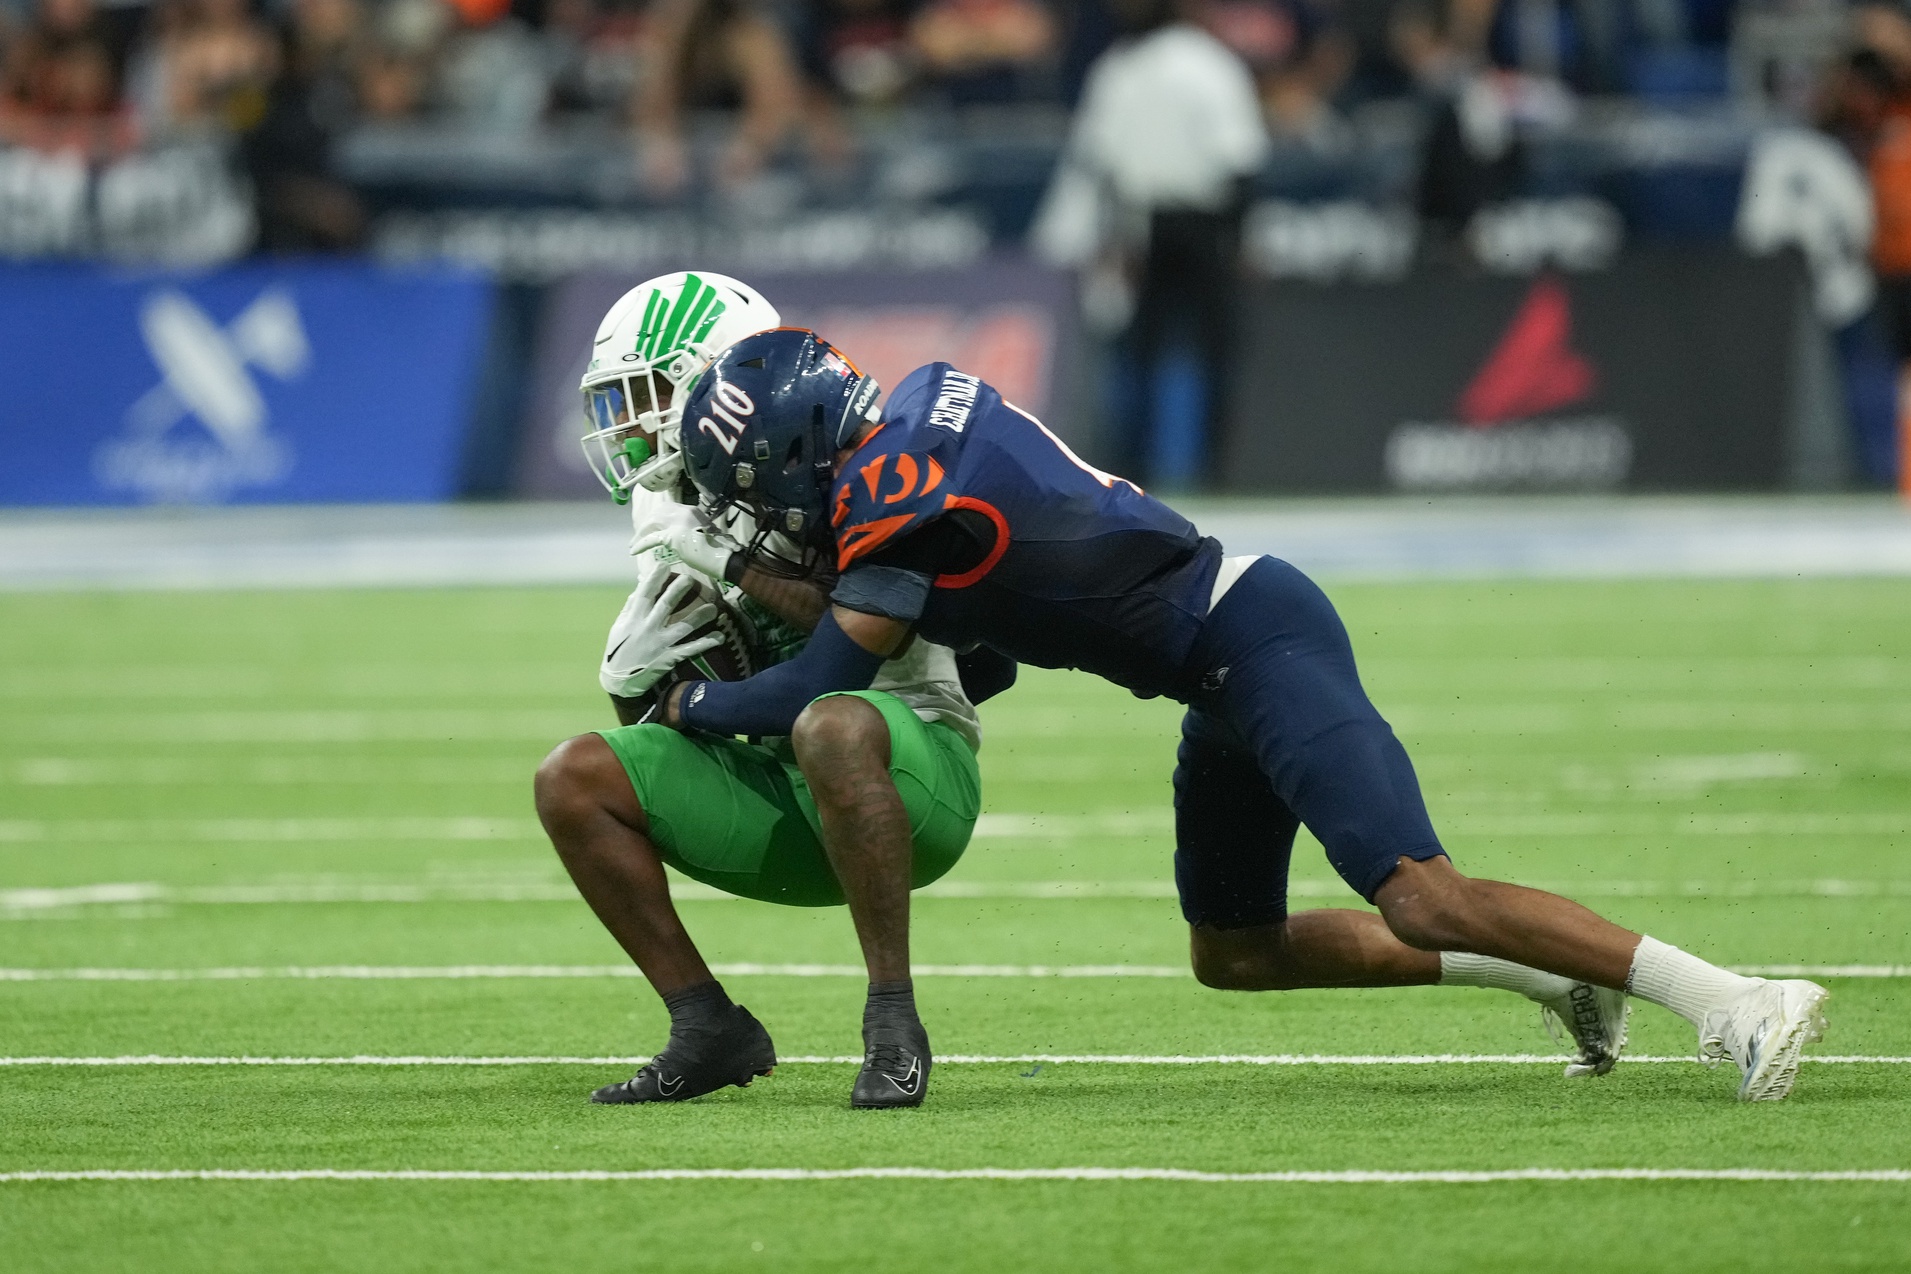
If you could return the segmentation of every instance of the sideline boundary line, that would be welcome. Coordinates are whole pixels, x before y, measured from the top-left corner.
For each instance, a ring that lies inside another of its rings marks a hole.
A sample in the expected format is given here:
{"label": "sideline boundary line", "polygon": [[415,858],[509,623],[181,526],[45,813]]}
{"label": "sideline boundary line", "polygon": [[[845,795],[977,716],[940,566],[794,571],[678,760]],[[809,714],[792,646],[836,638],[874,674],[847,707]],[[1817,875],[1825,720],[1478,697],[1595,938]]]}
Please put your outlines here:
{"label": "sideline boundary line", "polygon": [[[504,965],[382,966],[343,965],[339,966],[245,966],[189,968],[0,968],[0,982],[180,982],[268,980],[364,980],[633,979],[643,976],[634,965]],[[914,977],[1046,979],[1099,979],[1122,978],[1191,979],[1191,971],[1183,966],[1129,965],[928,965],[913,966]],[[1733,966],[1734,971],[1748,976],[1883,979],[1911,979],[1911,964],[1767,965]],[[810,964],[720,963],[709,966],[716,977],[764,976],[810,978],[867,978],[864,965]]]}
{"label": "sideline boundary line", "polygon": [[[124,1055],[116,1056],[0,1056],[0,1068],[57,1067],[433,1067],[640,1066],[649,1063],[649,1057],[577,1056],[342,1055],[338,1056],[254,1056]],[[953,1054],[935,1057],[936,1065],[1034,1064],[1171,1066],[1238,1065],[1269,1067],[1327,1066],[1558,1065],[1574,1060],[1566,1055],[1514,1054],[1408,1054],[1404,1055],[1248,1054],[1181,1055],[1117,1054],[1031,1054],[1009,1055]],[[1806,1063],[1863,1065],[1911,1065],[1911,1056],[1804,1054],[1800,1059]],[[860,1065],[861,1055],[800,1055],[778,1058],[778,1065]],[[1624,1056],[1624,1064],[1699,1064],[1695,1057],[1687,1055]]]}
{"label": "sideline boundary line", "polygon": [[1756,1168],[1622,1168],[1398,1171],[1372,1170],[1229,1172],[1140,1167],[973,1168],[961,1169],[898,1166],[837,1168],[665,1168],[641,1170],[501,1171],[321,1169],[265,1170],[241,1169],[153,1170],[32,1170],[0,1173],[0,1184],[103,1182],[561,1182],[917,1180],[936,1181],[1150,1181],[1213,1184],[1488,1184],[1518,1182],[1677,1181],[1911,1183],[1911,1169],[1870,1169],[1821,1171]]}

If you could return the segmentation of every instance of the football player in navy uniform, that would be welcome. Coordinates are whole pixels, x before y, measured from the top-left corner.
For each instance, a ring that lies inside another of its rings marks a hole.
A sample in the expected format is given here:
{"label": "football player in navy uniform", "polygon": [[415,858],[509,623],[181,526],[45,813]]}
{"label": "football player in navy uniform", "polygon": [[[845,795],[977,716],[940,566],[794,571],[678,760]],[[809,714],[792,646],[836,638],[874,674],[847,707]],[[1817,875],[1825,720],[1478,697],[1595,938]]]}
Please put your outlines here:
{"label": "football player in navy uniform", "polygon": [[[739,682],[685,681],[665,699],[665,720],[682,729],[722,735],[779,735],[818,696],[866,687],[882,662],[915,637],[1033,665],[1091,671],[1143,697],[1167,695],[1187,706],[1174,782],[1176,878],[1197,977],[1209,987],[1252,990],[1449,983],[1517,990],[1565,1024],[1577,1046],[1568,1076],[1608,1073],[1625,1044],[1629,994],[1683,1015],[1698,1029],[1700,1056],[1737,1063],[1742,1100],[1782,1099],[1795,1079],[1801,1048],[1821,1035],[1824,989],[1809,982],[1743,978],[1546,892],[1461,875],[1433,829],[1406,751],[1362,690],[1347,632],[1321,589],[1280,559],[1231,557],[1179,514],[1123,479],[1086,465],[1043,425],[975,377],[939,362],[910,373],[879,411],[877,385],[812,331],[784,329],[753,335],[726,349],[693,385],[681,420],[686,469],[712,509],[747,508],[761,532],[741,545],[704,526],[658,532],[679,556],[787,611],[808,577],[833,579],[809,644],[798,657]],[[1299,825],[1316,835],[1340,877],[1379,910],[1286,910],[1288,858]],[[900,1015],[878,1025],[871,1057],[927,1074],[929,1049],[920,1029]],[[773,530],[803,546],[796,556],[768,551]],[[900,880],[887,892],[906,926],[907,891]],[[896,819],[877,817],[868,835],[902,835]]]}

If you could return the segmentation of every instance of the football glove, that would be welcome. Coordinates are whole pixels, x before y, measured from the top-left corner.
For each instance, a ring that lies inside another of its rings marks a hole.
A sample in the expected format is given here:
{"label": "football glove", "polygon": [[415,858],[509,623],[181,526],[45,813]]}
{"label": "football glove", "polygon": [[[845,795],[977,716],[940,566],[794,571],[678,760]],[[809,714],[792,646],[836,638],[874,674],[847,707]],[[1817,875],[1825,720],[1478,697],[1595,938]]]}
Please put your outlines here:
{"label": "football glove", "polygon": [[677,666],[721,644],[724,639],[719,633],[691,639],[693,633],[717,619],[718,609],[707,600],[679,613],[679,609],[698,587],[698,581],[687,573],[659,570],[644,585],[640,593],[650,606],[642,624],[631,635],[619,661],[627,670],[624,681],[627,695],[639,695],[651,689]]}
{"label": "football glove", "polygon": [[724,582],[726,569],[733,554],[741,551],[741,546],[718,528],[689,524],[657,528],[633,542],[631,551],[634,557],[656,549],[658,561],[665,563],[676,561],[718,583]]}

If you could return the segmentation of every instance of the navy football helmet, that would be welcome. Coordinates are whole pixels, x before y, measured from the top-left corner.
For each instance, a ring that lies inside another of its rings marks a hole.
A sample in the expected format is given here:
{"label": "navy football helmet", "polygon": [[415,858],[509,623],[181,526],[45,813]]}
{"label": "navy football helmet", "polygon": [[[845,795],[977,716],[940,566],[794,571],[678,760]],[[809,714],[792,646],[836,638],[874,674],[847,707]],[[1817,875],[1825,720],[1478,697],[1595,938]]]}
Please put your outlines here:
{"label": "navy football helmet", "polygon": [[[831,543],[828,506],[836,456],[867,422],[878,420],[879,385],[813,331],[797,328],[781,328],[748,336],[725,349],[694,384],[683,409],[681,439],[686,471],[718,519],[734,508],[749,513],[758,531],[747,548],[756,567],[794,578],[810,574]],[[794,556],[774,551],[770,537],[781,532],[799,549]]]}

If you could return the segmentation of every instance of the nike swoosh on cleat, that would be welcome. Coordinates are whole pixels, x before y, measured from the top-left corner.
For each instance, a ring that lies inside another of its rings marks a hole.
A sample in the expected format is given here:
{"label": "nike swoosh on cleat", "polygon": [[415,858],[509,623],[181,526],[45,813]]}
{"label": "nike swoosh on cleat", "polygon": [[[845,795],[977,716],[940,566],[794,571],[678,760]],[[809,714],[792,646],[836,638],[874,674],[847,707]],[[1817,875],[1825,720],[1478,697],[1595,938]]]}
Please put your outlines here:
{"label": "nike swoosh on cleat", "polygon": [[664,1096],[673,1096],[683,1085],[684,1081],[683,1077],[667,1078],[660,1073],[658,1077],[658,1086],[660,1094]]}
{"label": "nike swoosh on cleat", "polygon": [[919,1057],[913,1057],[909,1070],[905,1072],[904,1079],[909,1083],[905,1083],[885,1073],[884,1077],[903,1094],[907,1096],[915,1096],[919,1094],[922,1085],[921,1062]]}

